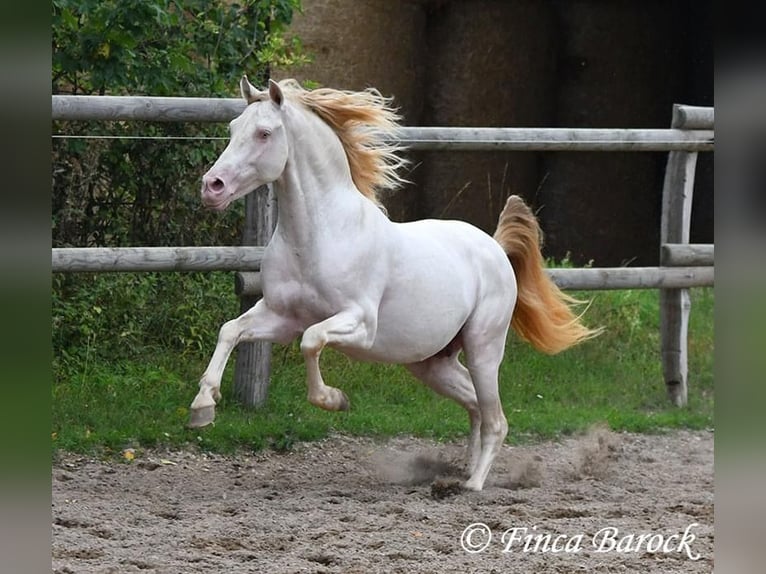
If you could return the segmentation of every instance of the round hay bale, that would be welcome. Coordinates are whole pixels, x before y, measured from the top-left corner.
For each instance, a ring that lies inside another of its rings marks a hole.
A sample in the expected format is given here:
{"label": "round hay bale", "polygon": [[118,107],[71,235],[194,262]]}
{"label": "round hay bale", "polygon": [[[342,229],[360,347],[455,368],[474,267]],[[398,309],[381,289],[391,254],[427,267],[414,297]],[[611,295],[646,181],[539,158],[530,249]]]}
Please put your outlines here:
{"label": "round hay bale", "polygon": [[[669,127],[674,95],[682,90],[684,62],[679,49],[669,3],[618,1],[603,3],[571,2],[559,10],[562,40],[557,92],[557,124],[562,127],[605,128],[646,128]],[[547,153],[544,164],[547,177],[539,195],[541,223],[546,235],[546,255],[561,258],[568,254],[580,265],[593,259],[598,266],[620,265],[629,262],[635,265],[657,264],[661,199],[666,153],[594,153]]]}
{"label": "round hay bale", "polygon": [[[393,96],[395,104],[404,118],[403,125],[417,125],[423,106],[423,57],[426,51],[424,42],[425,8],[421,3],[404,0],[391,0],[384,2],[360,2],[356,0],[304,0],[302,14],[296,14],[287,34],[299,37],[306,52],[313,57],[313,61],[306,65],[275,69],[272,75],[278,79],[292,77],[300,81],[310,80],[326,87],[354,90],[376,87],[384,96]],[[383,199],[393,220],[413,218],[417,199],[414,190],[409,186]]]}
{"label": "round hay bale", "polygon": [[[555,100],[554,83],[556,34],[554,15],[550,3],[475,1],[435,5],[428,15],[428,36],[427,87],[423,125],[448,126],[503,127],[544,126],[548,124]],[[489,232],[494,231],[505,197],[511,193],[521,194],[531,200],[539,178],[537,155],[524,152],[431,152],[422,154],[423,164],[415,176],[420,188],[420,216],[465,219]]]}

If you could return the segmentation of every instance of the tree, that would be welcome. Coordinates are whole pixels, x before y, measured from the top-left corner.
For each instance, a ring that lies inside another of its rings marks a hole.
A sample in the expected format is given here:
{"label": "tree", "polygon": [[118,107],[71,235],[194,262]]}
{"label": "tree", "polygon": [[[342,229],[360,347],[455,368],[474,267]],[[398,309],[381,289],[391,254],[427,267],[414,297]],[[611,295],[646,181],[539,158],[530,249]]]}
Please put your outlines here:
{"label": "tree", "polygon": [[[266,83],[271,65],[295,63],[304,59],[297,39],[287,42],[283,31],[300,5],[299,0],[246,0],[240,3],[217,0],[53,0],[52,92],[56,94],[232,96],[244,71],[257,82]],[[111,122],[57,122],[53,132],[67,138],[55,140],[53,159],[53,236],[55,245],[157,245],[229,242],[240,232],[229,218],[242,215],[235,211],[227,219],[199,212],[196,191],[200,174],[220,150],[208,141],[179,144],[173,139],[226,134],[222,126]]]}
{"label": "tree", "polygon": [[[242,72],[261,85],[268,79],[270,66],[303,61],[299,41],[286,39],[283,31],[300,5],[299,0],[245,0],[238,3],[224,0],[52,0],[52,94],[152,95],[235,97]],[[235,244],[240,242],[243,216],[242,204],[220,215],[201,209],[199,198],[200,176],[220,152],[225,142],[193,139],[202,136],[227,136],[226,126],[216,125],[120,122],[54,122],[52,193],[52,233],[54,246],[195,245]],[[100,340],[99,352],[111,358],[141,346],[172,347],[179,351],[198,350],[221,318],[208,316],[220,306],[221,282],[202,274],[55,275],[53,282],[53,321],[54,365],[88,355],[91,339],[98,332],[110,333],[108,340]]]}

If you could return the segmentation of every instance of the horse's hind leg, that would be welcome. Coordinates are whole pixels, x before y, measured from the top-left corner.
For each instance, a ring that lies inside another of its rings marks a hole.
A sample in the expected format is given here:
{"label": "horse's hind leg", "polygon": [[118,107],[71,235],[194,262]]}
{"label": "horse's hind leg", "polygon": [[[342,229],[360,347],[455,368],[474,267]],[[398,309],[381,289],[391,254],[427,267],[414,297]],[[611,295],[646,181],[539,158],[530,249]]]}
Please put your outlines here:
{"label": "horse's hind leg", "polygon": [[466,409],[469,415],[471,428],[468,446],[468,473],[472,475],[477,466],[481,449],[481,416],[474,386],[468,371],[458,360],[458,352],[448,355],[437,355],[418,363],[408,364],[404,366],[416,377],[437,393],[452,399]]}
{"label": "horse's hind leg", "polygon": [[498,370],[504,353],[505,341],[505,332],[499,331],[494,338],[488,339],[488,331],[482,331],[480,335],[472,336],[469,328],[464,333],[464,348],[466,356],[466,363],[473,382],[481,415],[481,451],[478,462],[464,487],[468,489],[478,491],[482,489],[492,464],[503,444],[508,431],[508,424],[500,401],[498,385]]}

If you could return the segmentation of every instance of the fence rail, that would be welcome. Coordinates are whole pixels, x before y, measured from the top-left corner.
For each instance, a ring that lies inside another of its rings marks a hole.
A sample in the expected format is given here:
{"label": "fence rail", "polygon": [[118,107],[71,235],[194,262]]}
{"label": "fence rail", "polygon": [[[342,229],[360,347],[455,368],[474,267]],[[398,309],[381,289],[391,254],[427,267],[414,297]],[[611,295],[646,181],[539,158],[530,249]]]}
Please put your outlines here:
{"label": "fence rail", "polygon": [[[152,271],[172,272],[239,271],[237,294],[243,296],[260,296],[260,283],[254,272],[259,272],[264,251],[264,247],[155,247],[133,248],[53,248],[52,253],[52,272],[129,272]],[[572,290],[649,289],[658,288],[683,288],[713,284],[714,276],[713,267],[697,266],[665,267],[575,268],[547,269],[548,274],[561,289]]]}
{"label": "fence rail", "polygon": [[710,266],[714,265],[714,244],[679,244],[667,243],[661,245],[660,260],[660,264],[664,266]]}
{"label": "fence rail", "polygon": [[[453,127],[401,127],[397,133],[397,142],[411,150],[493,151],[709,151],[713,149],[712,113],[702,112],[711,108],[685,107],[687,120],[695,128],[644,129],[496,128]],[[101,120],[187,122],[227,122],[240,114],[246,106],[242,99],[158,97],[97,96],[52,96],[52,120]]]}
{"label": "fence rail", "polygon": [[[241,113],[247,106],[242,98],[204,98],[137,96],[122,96],[52,95],[52,120],[110,120],[224,122],[229,121]],[[714,123],[714,108],[684,105],[679,105],[675,127],[687,130],[712,130]]]}
{"label": "fence rail", "polygon": [[[547,273],[558,287],[563,290],[608,290],[631,289],[678,289],[699,286],[712,286],[714,282],[714,267],[702,264],[677,267],[630,267],[608,268],[556,268],[546,269]],[[261,296],[261,281],[259,272],[238,272],[235,277],[235,292],[241,296]]]}
{"label": "fence rail", "polygon": [[125,248],[52,248],[52,272],[130,272],[153,271],[259,271],[265,247],[129,247]]}

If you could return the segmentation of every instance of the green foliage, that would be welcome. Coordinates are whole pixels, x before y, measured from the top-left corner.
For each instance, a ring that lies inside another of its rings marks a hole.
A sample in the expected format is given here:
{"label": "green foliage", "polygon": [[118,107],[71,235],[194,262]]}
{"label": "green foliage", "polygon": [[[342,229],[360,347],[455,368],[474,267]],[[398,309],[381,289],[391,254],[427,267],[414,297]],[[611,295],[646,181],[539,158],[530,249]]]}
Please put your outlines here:
{"label": "green foliage", "polygon": [[[52,93],[214,97],[235,95],[242,72],[258,83],[265,82],[271,65],[301,61],[300,42],[285,40],[284,29],[300,5],[299,0],[247,0],[240,2],[196,0],[54,0],[52,4]],[[241,201],[223,214],[208,212],[199,205],[199,177],[222,151],[226,141],[192,139],[204,136],[227,136],[226,126],[188,123],[108,122],[55,122],[53,149],[52,237],[54,247],[200,245],[230,245],[241,243],[243,209]],[[133,356],[148,349],[162,349],[183,355],[209,348],[219,324],[237,313],[230,275],[120,274],[95,275],[55,275],[52,292],[54,367],[60,379],[69,367],[87,357],[90,362]]]}
{"label": "green foliage", "polygon": [[67,275],[54,273],[52,336],[54,352],[54,382],[66,381],[77,372],[81,372],[94,364],[134,359],[140,355],[173,354],[184,360],[191,358],[197,362],[206,357],[215,343],[219,326],[239,313],[239,302],[234,294],[231,273],[116,273]]}
{"label": "green foliage", "polygon": [[266,82],[270,65],[296,63],[304,60],[298,43],[285,41],[282,32],[300,6],[299,0],[247,0],[240,2],[194,0],[53,0],[53,53],[52,64],[54,93],[133,95],[137,94],[203,96],[223,95],[229,93],[245,69],[256,82]]}
{"label": "green foliage", "polygon": [[[416,435],[440,440],[465,439],[469,427],[465,410],[415,381],[401,366],[357,363],[330,349],[323,352],[322,369],[326,382],[342,389],[350,398],[351,410],[335,414],[313,407],[306,399],[305,371],[298,344],[274,347],[272,381],[266,408],[255,410],[243,408],[232,397],[233,359],[228,363],[215,425],[204,429],[187,430],[188,407],[197,390],[195,385],[214,347],[214,324],[210,324],[203,353],[187,353],[148,347],[126,351],[118,358],[92,350],[88,363],[81,355],[73,358],[54,386],[53,449],[117,451],[130,446],[195,446],[210,451],[257,450],[264,448],[288,451],[295,442],[322,438],[333,432],[372,436]],[[658,343],[658,291],[621,291],[575,294],[582,299],[594,299],[586,314],[587,324],[605,326],[605,334],[556,356],[543,355],[511,335],[500,375],[500,392],[510,427],[509,442],[522,442],[576,433],[596,423],[606,423],[615,431],[658,432],[671,428],[710,428],[713,424],[713,289],[693,289],[689,357],[689,406],[678,410],[668,402],[662,380]],[[96,335],[93,340],[107,342],[105,336]]]}
{"label": "green foliage", "polygon": [[[52,93],[84,94],[228,97],[237,94],[238,81],[244,71],[257,83],[265,83],[271,65],[295,63],[304,60],[298,40],[286,41],[283,32],[300,0],[249,0],[241,3],[195,0],[180,2],[167,0],[53,0]],[[238,243],[242,220],[241,204],[223,215],[207,213],[199,208],[199,177],[223,149],[223,142],[187,139],[201,136],[226,137],[226,126],[168,123],[106,122],[54,122],[54,133],[66,137],[54,139],[52,219],[54,246],[190,245]]]}

